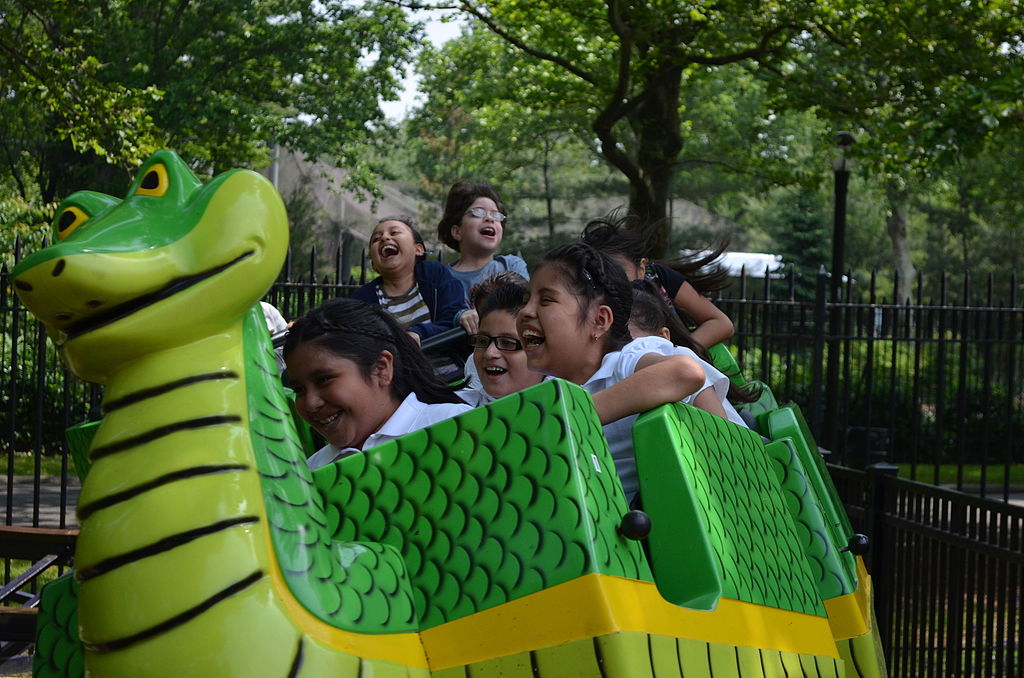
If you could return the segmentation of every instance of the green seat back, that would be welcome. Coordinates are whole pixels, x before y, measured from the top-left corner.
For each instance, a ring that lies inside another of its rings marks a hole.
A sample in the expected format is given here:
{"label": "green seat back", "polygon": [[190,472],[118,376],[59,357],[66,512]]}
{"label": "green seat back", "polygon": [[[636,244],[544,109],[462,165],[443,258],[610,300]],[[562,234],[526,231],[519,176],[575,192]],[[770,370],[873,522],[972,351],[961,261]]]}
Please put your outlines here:
{"label": "green seat back", "polygon": [[671,403],[639,416],[633,430],[643,508],[651,516],[652,528],[649,540],[656,585],[665,599],[676,604],[701,609],[712,609],[720,597],[822,616],[826,615],[800,543],[790,510],[758,434],[696,408]]}

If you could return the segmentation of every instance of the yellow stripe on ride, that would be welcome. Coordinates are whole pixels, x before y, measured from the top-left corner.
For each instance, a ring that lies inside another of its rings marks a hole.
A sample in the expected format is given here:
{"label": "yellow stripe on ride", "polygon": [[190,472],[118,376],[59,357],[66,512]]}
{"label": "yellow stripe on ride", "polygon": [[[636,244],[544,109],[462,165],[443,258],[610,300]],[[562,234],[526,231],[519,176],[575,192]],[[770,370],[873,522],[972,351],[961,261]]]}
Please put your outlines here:
{"label": "yellow stripe on ride", "polygon": [[871,581],[861,556],[856,557],[856,574],[858,585],[857,589],[852,593],[825,600],[824,604],[834,639],[838,641],[857,637],[872,631],[871,615],[873,595]]}
{"label": "yellow stripe on ride", "polygon": [[606,575],[590,574],[510,602],[424,631],[420,633],[432,670],[438,670],[621,631],[632,631],[693,640],[835,658],[839,657],[827,618],[722,598],[714,611],[699,611],[680,607],[664,601],[654,584]]}
{"label": "yellow stripe on ride", "polygon": [[[332,627],[311,614],[291,593],[275,558],[270,558],[269,574],[276,594],[289,616],[300,630],[308,636],[335,650],[366,658],[382,660],[417,668],[429,668],[420,635],[416,633],[384,634],[361,634]],[[269,532],[264,530],[269,554],[274,552]]]}

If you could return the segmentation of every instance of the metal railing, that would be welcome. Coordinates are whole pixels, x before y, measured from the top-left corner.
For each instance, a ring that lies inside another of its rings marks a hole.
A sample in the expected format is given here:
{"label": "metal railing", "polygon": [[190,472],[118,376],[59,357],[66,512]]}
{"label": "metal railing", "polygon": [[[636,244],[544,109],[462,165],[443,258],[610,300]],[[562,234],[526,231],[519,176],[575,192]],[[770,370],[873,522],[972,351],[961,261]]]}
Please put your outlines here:
{"label": "metal railing", "polygon": [[875,607],[891,678],[930,676],[981,676],[999,678],[1024,674],[1024,507],[980,498],[897,477],[893,465],[877,464],[863,470],[832,466],[830,470],[856,530],[867,533],[872,542],[866,560],[873,579]]}
{"label": "metal railing", "polygon": [[881,297],[873,275],[861,293],[846,278],[841,302],[827,303],[828,275],[822,271],[817,275],[815,296],[801,299],[794,295],[794,277],[761,280],[756,287],[744,279],[734,292],[716,300],[733,320],[737,332],[731,343],[746,374],[768,383],[779,399],[795,401],[804,409],[819,445],[833,452],[831,462],[860,468],[883,458],[904,466],[910,478],[1007,501],[1015,490],[1012,480],[1024,464],[1024,309],[1017,301],[1015,276],[1011,278],[1001,299],[995,295],[995,281],[988,277],[978,295],[966,274],[955,291],[946,276],[937,281],[933,298],[924,299],[925,282],[918,279],[913,303],[894,304]]}
{"label": "metal railing", "polygon": [[[1024,310],[1017,303],[1015,277],[1003,299],[996,301],[994,281],[987,280],[978,299],[967,275],[955,289],[944,276],[926,302],[924,281],[918,280],[913,303],[895,304],[879,297],[873,277],[862,294],[847,277],[840,302],[827,302],[828,276],[822,271],[815,280],[815,294],[800,298],[793,278],[740,279],[732,292],[715,300],[735,322],[736,334],[731,344],[747,376],[769,383],[779,399],[796,401],[807,414],[819,443],[831,450],[832,471],[852,517],[875,541],[871,565],[879,595],[875,597],[894,675],[1020,675],[1023,509],[1011,505],[1011,472],[1024,464],[1024,340]],[[40,326],[17,302],[6,269],[0,271],[0,376],[3,380],[2,431],[6,465],[4,523],[67,528],[68,507],[74,503],[64,431],[71,424],[99,417],[100,387],[79,382],[64,369]],[[302,267],[290,259],[265,299],[293,319],[329,297],[346,296],[367,277],[365,252],[339,249],[328,266],[313,253]],[[906,465],[911,481],[847,467],[862,467],[883,458]],[[912,481],[950,485],[1001,500],[996,503]],[[15,520],[13,506],[18,492],[32,512]],[[12,579],[9,561],[5,563],[4,583]],[[988,476],[998,470],[1004,477],[996,483]],[[956,471],[952,480],[942,476],[950,467]],[[50,479],[43,462],[57,469]],[[972,463],[981,470],[971,477]]]}

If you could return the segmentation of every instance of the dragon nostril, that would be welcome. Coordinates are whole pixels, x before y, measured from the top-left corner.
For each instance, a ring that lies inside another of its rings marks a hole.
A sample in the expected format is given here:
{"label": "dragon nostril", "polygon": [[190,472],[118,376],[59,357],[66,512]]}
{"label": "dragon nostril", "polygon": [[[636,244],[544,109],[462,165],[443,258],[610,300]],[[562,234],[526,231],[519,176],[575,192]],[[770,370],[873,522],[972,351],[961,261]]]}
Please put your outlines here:
{"label": "dragon nostril", "polygon": [[60,313],[56,314],[55,319],[59,321],[66,321],[71,319],[71,314],[67,313]]}
{"label": "dragon nostril", "polygon": [[14,280],[14,286],[23,291],[32,291],[33,287],[29,283],[18,280]]}
{"label": "dragon nostril", "polygon": [[59,259],[51,273],[52,276],[56,277],[60,275],[63,271],[65,267],[66,263],[64,259]]}
{"label": "dragon nostril", "polygon": [[102,301],[93,299],[95,300],[90,300],[86,302],[86,305],[90,308],[96,308],[102,305],[103,303]]}

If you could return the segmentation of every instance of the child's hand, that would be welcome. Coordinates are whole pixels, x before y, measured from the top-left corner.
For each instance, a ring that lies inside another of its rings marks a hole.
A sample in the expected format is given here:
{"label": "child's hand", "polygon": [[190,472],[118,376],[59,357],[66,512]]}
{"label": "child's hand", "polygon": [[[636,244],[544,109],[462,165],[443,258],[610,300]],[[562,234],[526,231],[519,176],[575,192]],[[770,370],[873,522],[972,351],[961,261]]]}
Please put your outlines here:
{"label": "child's hand", "polygon": [[421,342],[421,338],[420,337],[417,333],[410,331],[406,332],[413,340],[416,344],[418,346],[420,346]]}
{"label": "child's hand", "polygon": [[479,328],[479,313],[474,309],[470,309],[462,313],[459,322],[468,334],[476,334]]}

